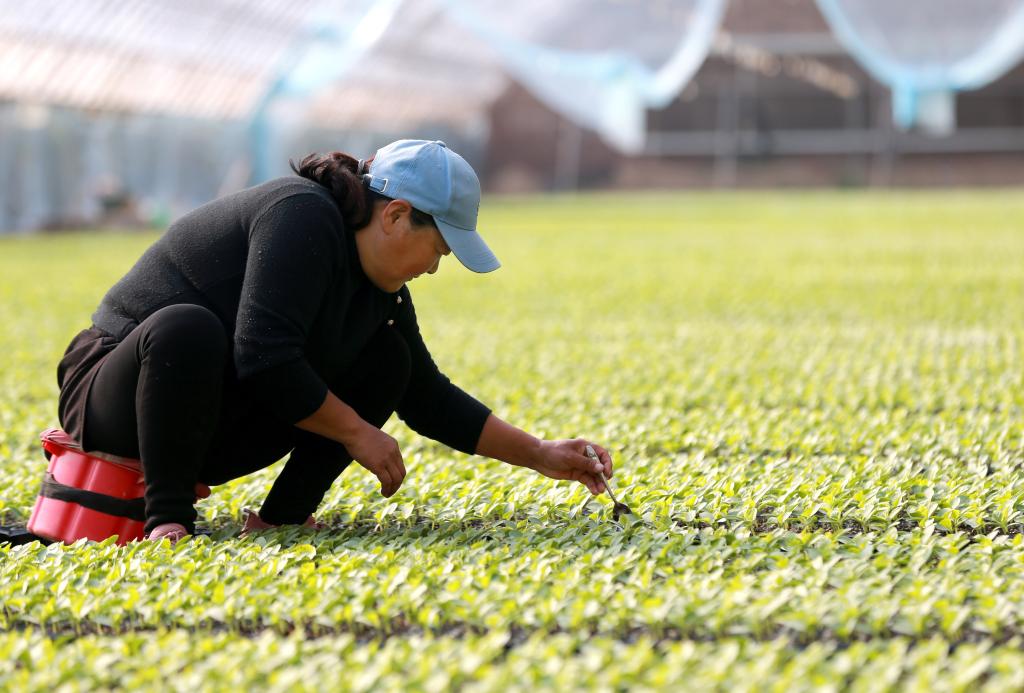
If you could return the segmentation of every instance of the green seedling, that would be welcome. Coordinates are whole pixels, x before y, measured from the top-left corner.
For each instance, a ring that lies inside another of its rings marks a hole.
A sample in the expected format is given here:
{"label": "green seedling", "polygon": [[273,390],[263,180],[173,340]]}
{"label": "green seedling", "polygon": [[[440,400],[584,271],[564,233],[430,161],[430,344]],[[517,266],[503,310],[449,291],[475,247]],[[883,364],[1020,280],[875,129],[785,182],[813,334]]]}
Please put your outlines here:
{"label": "green seedling", "polygon": [[[614,520],[618,520],[623,514],[634,514],[632,510],[625,504],[617,500],[603,471],[601,471],[601,477],[604,482],[607,491],[614,504],[612,512],[612,516]],[[595,451],[591,445],[586,445],[586,452],[587,456],[595,460],[599,459]]]}
{"label": "green seedling", "polygon": [[[1004,691],[1024,689],[1024,469],[1023,371],[1024,309],[1024,195],[1014,191],[743,193],[556,198],[497,203],[487,222],[516,272],[475,285],[469,272],[441,272],[413,293],[430,349],[452,379],[535,435],[591,430],[643,484],[629,484],[636,512],[609,523],[613,508],[584,490],[460,458],[394,419],[388,424],[411,470],[398,495],[383,501],[373,477],[350,465],[315,512],[333,531],[276,529],[236,542],[242,508],[262,502],[283,464],[231,481],[196,506],[211,535],[180,543],[13,545],[0,537],[0,691],[49,692],[67,682],[89,689],[311,689],[367,691],[476,688],[483,690],[729,690],[890,689]],[[76,233],[0,238],[0,526],[28,520],[45,468],[37,434],[58,421],[53,369],[95,302],[156,237],[152,234]]]}

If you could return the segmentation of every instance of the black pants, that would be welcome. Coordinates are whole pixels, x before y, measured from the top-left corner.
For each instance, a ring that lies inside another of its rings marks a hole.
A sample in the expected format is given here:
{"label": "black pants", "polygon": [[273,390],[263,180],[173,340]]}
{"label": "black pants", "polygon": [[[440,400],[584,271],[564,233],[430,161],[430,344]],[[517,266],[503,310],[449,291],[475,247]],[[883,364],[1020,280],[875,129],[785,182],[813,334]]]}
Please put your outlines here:
{"label": "black pants", "polygon": [[[314,511],[335,479],[352,460],[342,444],[297,428],[270,415],[247,397],[244,387],[232,376],[230,338],[219,318],[201,305],[171,305],[154,313],[127,336],[102,362],[88,397],[84,438],[86,448],[141,459],[145,478],[146,532],[161,523],[179,522],[192,531],[195,523],[194,486],[197,480],[214,486],[261,469],[292,452],[259,512],[263,520],[275,524],[302,522]],[[328,386],[334,393],[374,426],[381,427],[397,407],[408,385],[411,364],[407,344],[393,328],[381,327],[348,371]]]}

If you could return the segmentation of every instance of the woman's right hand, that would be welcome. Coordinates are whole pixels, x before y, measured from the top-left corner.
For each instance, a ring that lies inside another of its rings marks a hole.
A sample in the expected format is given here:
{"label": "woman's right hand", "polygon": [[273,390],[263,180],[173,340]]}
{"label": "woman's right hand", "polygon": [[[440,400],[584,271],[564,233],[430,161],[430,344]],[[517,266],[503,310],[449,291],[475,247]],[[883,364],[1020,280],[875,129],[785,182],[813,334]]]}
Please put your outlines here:
{"label": "woman's right hand", "polygon": [[377,477],[381,485],[381,494],[385,497],[390,497],[399,489],[406,475],[403,458],[397,441],[391,436],[372,425],[367,423],[356,436],[345,442],[346,448],[356,462],[367,469]]}

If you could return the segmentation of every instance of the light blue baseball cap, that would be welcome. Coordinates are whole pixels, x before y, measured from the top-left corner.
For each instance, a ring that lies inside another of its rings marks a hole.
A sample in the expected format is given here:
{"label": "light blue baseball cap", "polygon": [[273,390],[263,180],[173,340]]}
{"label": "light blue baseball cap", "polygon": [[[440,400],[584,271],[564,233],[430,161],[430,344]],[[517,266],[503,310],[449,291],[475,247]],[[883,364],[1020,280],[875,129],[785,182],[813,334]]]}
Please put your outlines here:
{"label": "light blue baseball cap", "polygon": [[482,273],[492,271],[500,267],[500,263],[476,230],[481,193],[479,179],[470,165],[441,141],[411,140],[400,140],[378,149],[364,177],[370,189],[389,198],[407,200],[414,208],[432,216],[445,241],[462,264],[472,271]]}

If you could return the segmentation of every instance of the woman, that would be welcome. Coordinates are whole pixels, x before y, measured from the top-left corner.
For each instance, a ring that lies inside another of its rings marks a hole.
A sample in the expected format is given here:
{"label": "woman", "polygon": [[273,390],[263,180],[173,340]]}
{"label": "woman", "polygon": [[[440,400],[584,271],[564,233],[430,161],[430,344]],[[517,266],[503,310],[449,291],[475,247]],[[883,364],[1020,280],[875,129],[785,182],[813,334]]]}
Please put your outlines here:
{"label": "woman", "polygon": [[383,497],[394,495],[407,473],[397,441],[380,430],[394,411],[414,430],[456,449],[527,467],[551,478],[578,480],[596,495],[605,489],[600,473],[612,474],[611,456],[598,445],[599,462],[585,456],[585,439],[542,441],[503,421],[439,372],[421,338],[407,281],[437,271],[441,257],[453,253],[471,271],[490,272],[500,265],[475,229],[480,198],[479,180],[467,162],[440,142],[402,140],[383,147],[366,163],[341,153],[306,156],[292,177],[275,180],[207,203],[174,223],[105,296],[93,317],[94,325],[75,336],[58,368],[60,423],[85,449],[141,459],[144,472],[147,537],[175,541],[194,531],[196,484],[217,485],[263,468],[291,453],[257,516],[247,519],[246,528],[314,522],[312,515],[331,484],[353,459],[378,477]]}

